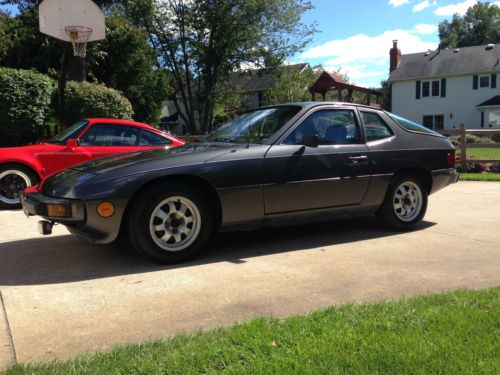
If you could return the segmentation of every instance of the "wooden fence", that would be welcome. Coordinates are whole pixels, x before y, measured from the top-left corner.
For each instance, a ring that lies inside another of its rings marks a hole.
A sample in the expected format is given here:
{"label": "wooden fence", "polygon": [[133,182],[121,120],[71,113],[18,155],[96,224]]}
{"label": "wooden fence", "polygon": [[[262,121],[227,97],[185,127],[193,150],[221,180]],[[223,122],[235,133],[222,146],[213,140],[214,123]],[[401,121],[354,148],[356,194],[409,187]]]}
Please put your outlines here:
{"label": "wooden fence", "polygon": [[[499,149],[500,145],[498,141],[495,143],[467,143],[466,135],[471,134],[481,136],[486,136],[497,135],[500,140],[500,129],[467,129],[465,124],[461,124],[459,129],[447,129],[438,131],[442,134],[447,136],[456,135],[460,135],[460,144],[458,148],[460,161],[459,162],[465,171],[467,163],[485,163],[500,162],[500,151],[497,153],[490,153],[484,158],[479,158],[473,153],[473,157],[469,158],[467,149]],[[491,157],[490,154],[494,154],[494,157]]]}

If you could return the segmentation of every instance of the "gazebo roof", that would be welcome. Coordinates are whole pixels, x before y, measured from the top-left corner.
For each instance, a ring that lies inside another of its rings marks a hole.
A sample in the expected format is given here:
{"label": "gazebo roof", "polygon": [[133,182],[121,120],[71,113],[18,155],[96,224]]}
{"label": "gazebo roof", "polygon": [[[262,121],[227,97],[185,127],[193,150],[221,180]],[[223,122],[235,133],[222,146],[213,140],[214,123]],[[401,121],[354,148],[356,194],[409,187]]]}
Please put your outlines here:
{"label": "gazebo roof", "polygon": [[324,94],[331,90],[345,89],[379,96],[383,95],[382,91],[370,89],[363,87],[349,84],[344,80],[336,73],[330,73],[325,71],[320,75],[315,83],[310,87],[309,91],[312,93],[317,93]]}

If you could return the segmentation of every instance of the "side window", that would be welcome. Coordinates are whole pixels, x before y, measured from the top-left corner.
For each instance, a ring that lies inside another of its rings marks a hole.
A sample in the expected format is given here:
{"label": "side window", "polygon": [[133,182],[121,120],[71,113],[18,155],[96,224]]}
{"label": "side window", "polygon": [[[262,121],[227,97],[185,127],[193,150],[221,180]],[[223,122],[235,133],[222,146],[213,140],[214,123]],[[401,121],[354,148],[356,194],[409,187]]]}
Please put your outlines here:
{"label": "side window", "polygon": [[91,126],[86,132],[79,140],[79,145],[82,146],[92,146],[94,141],[94,139],[96,134],[97,126],[93,125],[95,126]]}
{"label": "side window", "polygon": [[285,139],[284,144],[292,144],[299,145],[303,144],[303,140],[304,136],[318,136],[319,145],[332,145],[355,144],[360,143],[360,135],[353,110],[331,110],[320,110],[313,113],[294,129],[292,133]]}
{"label": "side window", "polygon": [[367,142],[379,140],[393,136],[393,132],[390,128],[385,122],[377,113],[371,112],[365,112],[361,111],[361,116],[365,132]]}
{"label": "side window", "polygon": [[147,131],[149,130],[141,130],[139,142],[139,146],[164,146],[172,144],[172,143],[169,139],[158,134],[153,132]]}
{"label": "side window", "polygon": [[135,146],[137,143],[139,129],[127,126],[113,125],[102,124],[97,126],[97,129],[94,141],[94,146]]}

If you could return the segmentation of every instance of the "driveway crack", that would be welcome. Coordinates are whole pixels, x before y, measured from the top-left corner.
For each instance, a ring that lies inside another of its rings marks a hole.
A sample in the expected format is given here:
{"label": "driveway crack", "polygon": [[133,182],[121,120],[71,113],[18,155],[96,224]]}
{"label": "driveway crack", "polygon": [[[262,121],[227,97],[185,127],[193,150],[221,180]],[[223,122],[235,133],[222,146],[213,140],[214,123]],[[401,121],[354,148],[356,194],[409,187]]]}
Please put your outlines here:
{"label": "driveway crack", "polygon": [[6,334],[8,342],[6,346],[10,348],[10,352],[12,361],[12,364],[17,364],[17,356],[14,344],[13,337],[9,321],[5,304],[1,290],[0,291],[0,303],[4,318],[4,321],[6,329]]}

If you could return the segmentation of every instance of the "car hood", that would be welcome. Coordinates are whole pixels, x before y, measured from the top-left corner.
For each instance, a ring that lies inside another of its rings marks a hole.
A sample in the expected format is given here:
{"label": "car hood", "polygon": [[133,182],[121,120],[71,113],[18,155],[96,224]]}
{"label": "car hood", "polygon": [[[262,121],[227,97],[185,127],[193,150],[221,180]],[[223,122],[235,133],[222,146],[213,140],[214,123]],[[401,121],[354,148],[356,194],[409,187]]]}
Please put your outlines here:
{"label": "car hood", "polygon": [[117,155],[109,157],[91,160],[68,168],[47,178],[42,182],[41,189],[45,194],[57,196],[65,195],[73,187],[91,179],[101,181],[139,174],[145,174],[151,171],[157,171],[172,168],[202,164],[223,158],[227,154],[246,147],[247,145],[214,143],[200,143],[171,148],[165,148]]}
{"label": "car hood", "polygon": [[71,167],[71,169],[93,174],[99,174],[108,173],[119,170],[121,171],[126,170],[128,174],[143,173],[149,170],[154,170],[180,166],[189,164],[199,164],[212,161],[225,155],[236,149],[245,147],[241,145],[210,143],[203,143],[201,144],[191,144],[173,148],[165,148],[117,155],[93,160]]}
{"label": "car hood", "polygon": [[41,152],[56,151],[66,147],[61,145],[46,143],[42,143],[44,144],[39,144],[23,146],[13,147],[0,148],[0,152],[3,154],[14,154],[22,152],[28,152],[32,153]]}

